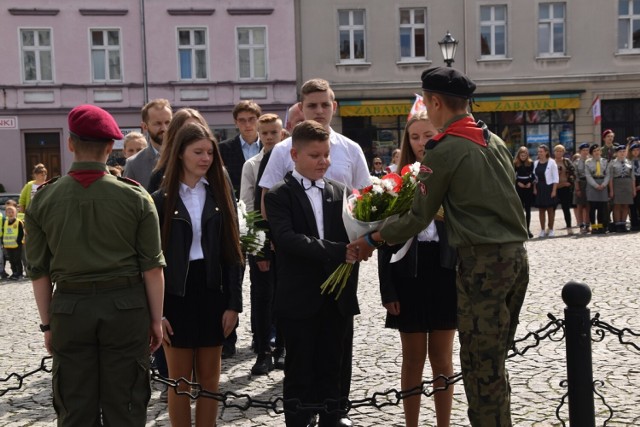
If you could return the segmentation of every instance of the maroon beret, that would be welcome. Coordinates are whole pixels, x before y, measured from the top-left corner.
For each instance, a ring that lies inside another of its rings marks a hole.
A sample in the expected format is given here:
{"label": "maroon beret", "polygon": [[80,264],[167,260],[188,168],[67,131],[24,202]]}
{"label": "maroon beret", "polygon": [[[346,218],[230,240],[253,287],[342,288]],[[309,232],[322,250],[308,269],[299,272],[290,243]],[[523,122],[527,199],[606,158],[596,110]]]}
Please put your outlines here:
{"label": "maroon beret", "polygon": [[124,137],[118,125],[115,120],[108,112],[97,106],[85,104],[78,106],[71,110],[68,116],[68,124],[70,132],[81,140],[100,142],[106,142],[123,139]]}

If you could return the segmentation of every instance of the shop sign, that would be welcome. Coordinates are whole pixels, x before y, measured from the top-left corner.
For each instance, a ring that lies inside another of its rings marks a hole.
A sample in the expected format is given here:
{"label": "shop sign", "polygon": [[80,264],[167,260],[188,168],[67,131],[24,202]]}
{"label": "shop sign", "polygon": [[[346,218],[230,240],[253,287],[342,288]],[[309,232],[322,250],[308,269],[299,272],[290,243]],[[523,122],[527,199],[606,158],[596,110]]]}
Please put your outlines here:
{"label": "shop sign", "polygon": [[391,102],[387,101],[345,101],[340,103],[339,112],[340,116],[344,117],[367,116],[407,116],[411,110],[412,102],[401,103],[396,100]]}
{"label": "shop sign", "polygon": [[579,95],[570,95],[554,95],[527,96],[519,97],[511,96],[484,98],[478,97],[474,99],[473,108],[473,112],[494,112],[517,111],[544,110],[569,109],[576,109],[580,108],[580,100]]}
{"label": "shop sign", "polygon": [[17,116],[0,116],[0,130],[3,130],[18,129],[18,120]]}

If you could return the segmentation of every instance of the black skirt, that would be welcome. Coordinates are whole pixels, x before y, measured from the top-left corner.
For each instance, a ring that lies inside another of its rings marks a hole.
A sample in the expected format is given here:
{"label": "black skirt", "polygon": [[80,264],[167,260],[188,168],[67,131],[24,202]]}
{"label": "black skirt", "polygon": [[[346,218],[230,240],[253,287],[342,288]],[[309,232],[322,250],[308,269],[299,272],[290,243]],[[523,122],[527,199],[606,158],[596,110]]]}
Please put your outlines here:
{"label": "black skirt", "polygon": [[184,297],[169,294],[165,293],[164,307],[163,314],[170,323],[174,333],[170,338],[172,347],[185,348],[193,348],[217,346],[221,345],[224,339],[222,325],[222,317],[226,304],[220,289],[210,289],[206,287],[206,268],[204,260],[196,260],[190,262]]}
{"label": "black skirt", "polygon": [[392,268],[397,296],[400,304],[400,314],[396,316],[388,314],[384,327],[397,329],[401,332],[408,333],[428,333],[434,330],[447,330],[456,329],[457,321],[456,270],[446,269],[440,266],[440,253],[439,242],[418,242],[418,268],[417,277],[413,278],[400,277]]}

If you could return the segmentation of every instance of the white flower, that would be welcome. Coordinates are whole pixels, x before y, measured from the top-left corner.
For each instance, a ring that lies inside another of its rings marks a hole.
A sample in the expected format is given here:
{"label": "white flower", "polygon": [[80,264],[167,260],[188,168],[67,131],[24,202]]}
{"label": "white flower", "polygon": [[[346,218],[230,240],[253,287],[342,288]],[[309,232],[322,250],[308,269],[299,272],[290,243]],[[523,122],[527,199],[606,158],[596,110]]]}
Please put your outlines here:
{"label": "white flower", "polygon": [[266,240],[266,234],[264,231],[260,230],[259,229],[256,233],[256,236],[259,249],[260,248],[263,246]]}
{"label": "white flower", "polygon": [[378,177],[372,176],[371,177],[371,181],[372,185],[380,185],[382,181],[382,179]]}
{"label": "white flower", "polygon": [[410,166],[410,170],[413,176],[417,176],[418,175],[420,171],[420,167],[421,163],[419,162],[415,162]]}
{"label": "white flower", "polygon": [[242,214],[238,216],[246,216],[247,211],[246,209],[246,205],[242,200],[238,200],[237,204],[238,212]]}
{"label": "white flower", "polygon": [[382,185],[385,191],[389,193],[392,192],[393,192],[394,189],[396,184],[393,180],[389,179],[385,179],[383,180],[382,181]]}
{"label": "white flower", "polygon": [[377,212],[378,209],[377,206],[372,206],[371,209],[372,212]]}
{"label": "white flower", "polygon": [[[372,189],[371,191],[376,194],[380,194],[384,193],[384,189],[382,185],[380,184],[374,184],[372,185]],[[382,182],[384,182],[383,180]]]}
{"label": "white flower", "polygon": [[239,232],[241,236],[245,236],[248,234],[249,230],[245,216],[241,215],[240,214],[238,219],[239,225]]}

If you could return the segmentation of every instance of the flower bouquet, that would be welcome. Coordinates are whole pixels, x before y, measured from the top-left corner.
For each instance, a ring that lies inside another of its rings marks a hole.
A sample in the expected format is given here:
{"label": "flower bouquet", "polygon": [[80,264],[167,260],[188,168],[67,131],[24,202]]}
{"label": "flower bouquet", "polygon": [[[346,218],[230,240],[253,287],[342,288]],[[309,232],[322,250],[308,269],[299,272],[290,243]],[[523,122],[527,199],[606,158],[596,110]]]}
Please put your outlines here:
{"label": "flower bouquet", "polygon": [[[352,194],[344,197],[342,218],[349,238],[352,242],[367,233],[375,231],[383,227],[386,222],[391,221],[408,211],[412,204],[417,184],[417,177],[420,172],[424,172],[420,163],[416,162],[403,168],[400,175],[393,173],[387,174],[381,178],[371,177],[372,185],[360,190],[354,190]],[[327,293],[332,294],[337,291],[335,298],[337,300],[341,294],[353,269],[353,264],[345,262],[339,266],[321,286],[321,294]]]}
{"label": "flower bouquet", "polygon": [[241,200],[237,204],[237,210],[239,225],[240,244],[243,252],[252,255],[262,255],[262,248],[264,247],[266,240],[266,230],[257,226],[260,221],[262,221],[262,217],[258,211],[247,212],[245,203]]}

